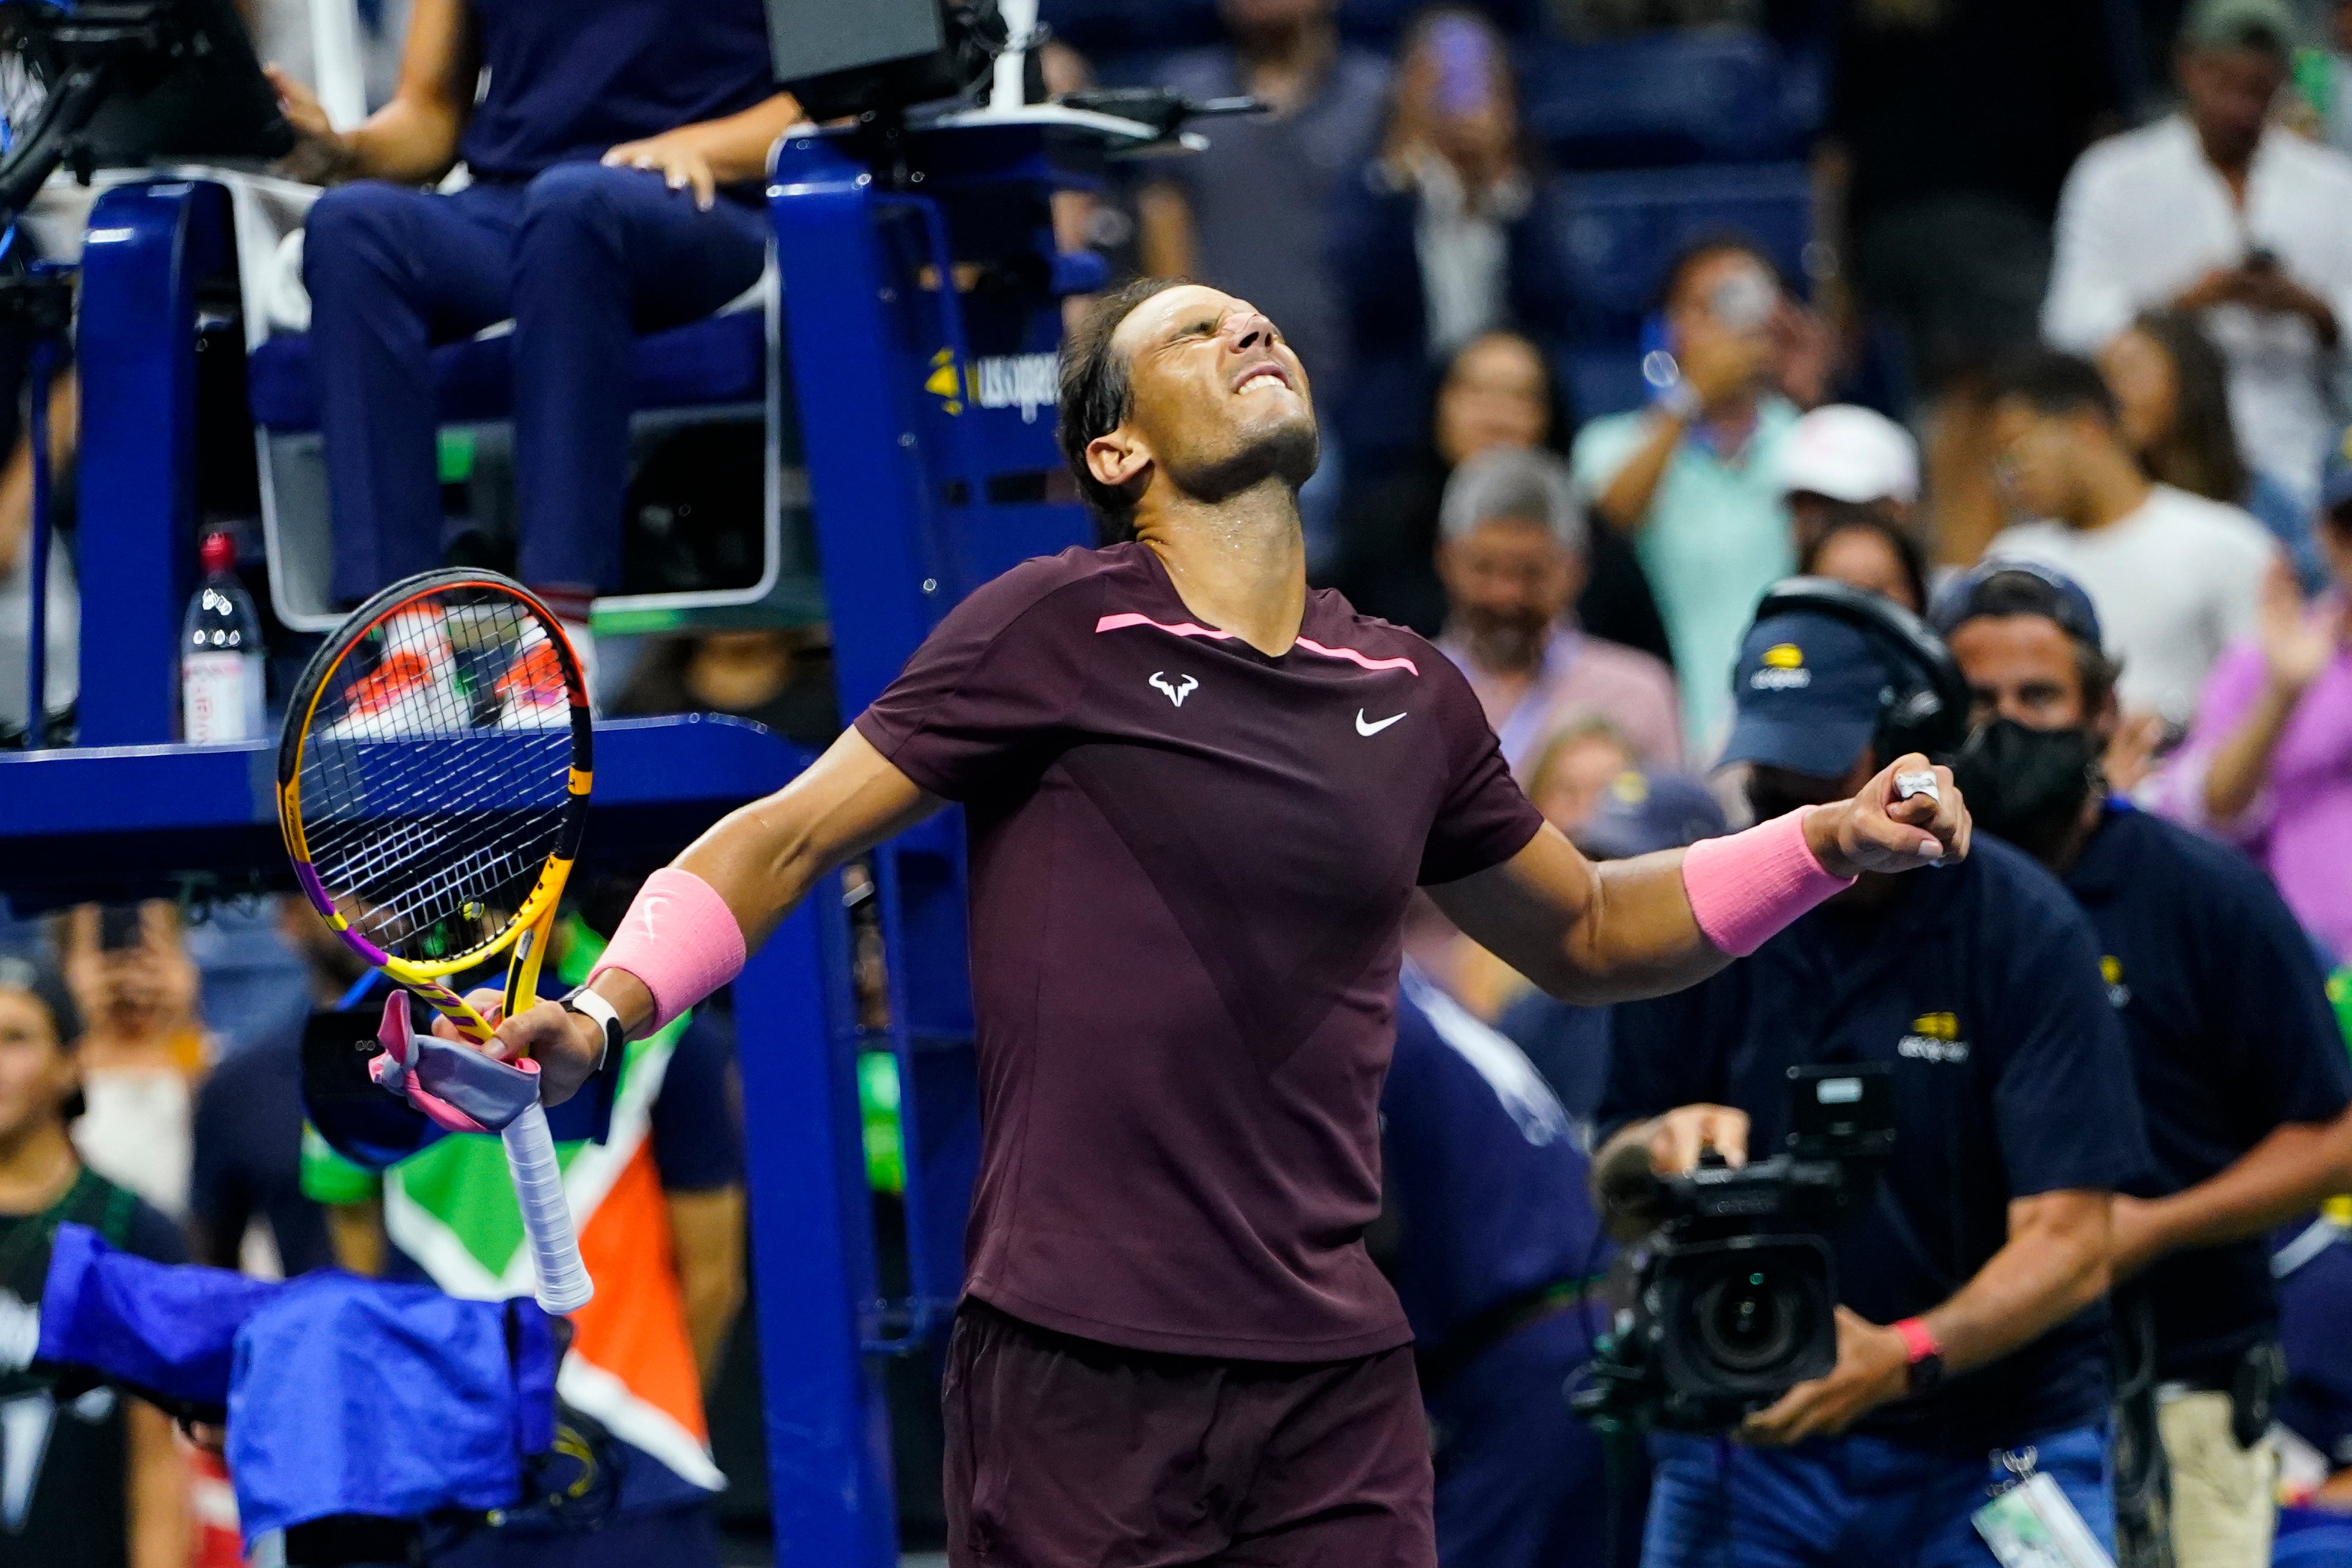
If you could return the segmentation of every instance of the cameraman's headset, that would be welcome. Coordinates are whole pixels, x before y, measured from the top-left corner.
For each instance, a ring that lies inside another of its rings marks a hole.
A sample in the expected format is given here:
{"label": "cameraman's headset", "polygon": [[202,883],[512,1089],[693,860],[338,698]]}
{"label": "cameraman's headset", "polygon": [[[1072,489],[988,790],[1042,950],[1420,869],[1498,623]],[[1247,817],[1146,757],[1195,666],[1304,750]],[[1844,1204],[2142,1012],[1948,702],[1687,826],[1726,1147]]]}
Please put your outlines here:
{"label": "cameraman's headset", "polygon": [[1766,591],[1751,626],[1781,615],[1811,615],[1840,621],[1860,631],[1889,658],[1891,682],[1884,689],[1872,745],[1881,767],[1907,752],[1921,752],[1932,761],[1948,763],[1968,739],[1973,695],[1945,642],[1924,619],[1889,599],[1839,581],[1813,575],[1787,578]]}

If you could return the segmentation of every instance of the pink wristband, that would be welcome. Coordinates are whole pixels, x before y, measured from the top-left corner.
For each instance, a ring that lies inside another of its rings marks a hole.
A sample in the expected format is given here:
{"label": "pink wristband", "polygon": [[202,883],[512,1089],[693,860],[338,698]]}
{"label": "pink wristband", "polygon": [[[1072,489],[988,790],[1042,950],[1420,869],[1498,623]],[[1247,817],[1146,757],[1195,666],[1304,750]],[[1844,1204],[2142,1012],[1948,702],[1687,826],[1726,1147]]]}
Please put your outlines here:
{"label": "pink wristband", "polygon": [[1799,917],[1853,884],[1853,879],[1834,877],[1822,868],[1805,841],[1802,808],[1731,836],[1703,840],[1686,849],[1682,874],[1695,919],[1706,938],[1720,951],[1737,956],[1747,956]]}
{"label": "pink wristband", "polygon": [[662,1027],[730,981],[744,966],[746,952],[741,930],[722,898],[702,878],[674,867],[656,870],[645,882],[589,979],[609,969],[618,969],[640,980],[653,995],[656,1014],[646,1032]]}

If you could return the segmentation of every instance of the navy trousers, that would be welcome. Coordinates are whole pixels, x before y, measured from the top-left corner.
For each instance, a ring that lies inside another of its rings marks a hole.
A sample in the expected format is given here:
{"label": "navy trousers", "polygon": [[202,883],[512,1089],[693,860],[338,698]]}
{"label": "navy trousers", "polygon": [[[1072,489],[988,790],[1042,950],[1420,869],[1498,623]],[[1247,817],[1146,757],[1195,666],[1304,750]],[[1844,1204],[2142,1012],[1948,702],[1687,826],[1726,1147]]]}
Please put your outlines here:
{"label": "navy trousers", "polygon": [[628,418],[632,411],[633,336],[703,318],[756,282],[764,262],[766,227],[761,209],[722,197],[706,213],[653,173],[565,163],[522,184],[478,184],[446,196],[367,181],[323,195],[308,217],[304,254],[334,526],[334,593],[348,602],[440,563],[441,521],[431,349],[512,317],[519,575],[531,586],[606,592],[618,587]]}

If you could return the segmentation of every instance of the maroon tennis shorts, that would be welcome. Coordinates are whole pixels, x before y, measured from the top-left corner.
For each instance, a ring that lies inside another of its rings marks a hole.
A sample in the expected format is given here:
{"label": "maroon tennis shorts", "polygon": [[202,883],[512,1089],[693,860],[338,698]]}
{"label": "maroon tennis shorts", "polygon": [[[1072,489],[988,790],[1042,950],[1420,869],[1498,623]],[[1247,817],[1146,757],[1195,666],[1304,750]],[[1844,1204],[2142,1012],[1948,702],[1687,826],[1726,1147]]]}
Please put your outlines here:
{"label": "maroon tennis shorts", "polygon": [[1302,1363],[1225,1361],[1124,1349],[1041,1329],[967,1298],[953,1327],[943,1387],[946,1434],[945,1488],[951,1568],[1157,1568],[1211,1563],[1243,1568],[1435,1568],[1432,1467],[1411,1347],[1339,1362]]}

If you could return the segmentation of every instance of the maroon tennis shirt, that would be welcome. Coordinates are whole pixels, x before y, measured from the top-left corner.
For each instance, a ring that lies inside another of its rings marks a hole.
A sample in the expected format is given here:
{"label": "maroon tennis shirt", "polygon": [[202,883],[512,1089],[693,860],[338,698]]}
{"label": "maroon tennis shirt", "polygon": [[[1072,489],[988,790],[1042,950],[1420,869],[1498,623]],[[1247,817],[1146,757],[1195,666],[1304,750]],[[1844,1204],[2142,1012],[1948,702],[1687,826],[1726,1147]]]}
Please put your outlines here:
{"label": "maroon tennis shirt", "polygon": [[971,1293],[1035,1325],[1127,1347],[1237,1359],[1316,1362],[1375,1352],[1411,1340],[1400,1305],[1360,1243],[1381,1204],[1378,1099],[1391,1051],[1402,914],[1414,886],[1455,880],[1511,858],[1542,822],[1511,778],[1475,695],[1449,660],[1415,634],[1359,615],[1335,592],[1310,594],[1297,642],[1279,658],[1192,620],[1155,555],[1139,543],[1025,562],[979,590],[946,618],[855,727],[921,788],[966,805],[971,853],[971,947],[983,1143],[967,1245]]}

